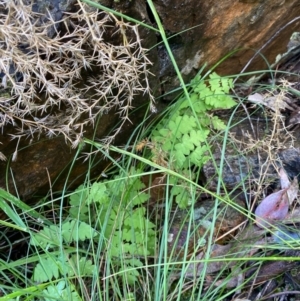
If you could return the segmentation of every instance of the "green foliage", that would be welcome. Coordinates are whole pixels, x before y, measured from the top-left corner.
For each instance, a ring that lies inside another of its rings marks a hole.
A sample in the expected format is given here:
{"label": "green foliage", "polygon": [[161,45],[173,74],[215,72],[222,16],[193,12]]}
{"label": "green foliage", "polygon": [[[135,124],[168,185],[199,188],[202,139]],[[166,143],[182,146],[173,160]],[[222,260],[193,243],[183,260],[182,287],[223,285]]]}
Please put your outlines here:
{"label": "green foliage", "polygon": [[[140,191],[144,188],[144,184],[137,178],[116,178],[115,180],[101,183],[94,183],[91,187],[86,189],[82,186],[71,196],[70,201],[71,206],[70,215],[74,218],[78,218],[83,221],[87,221],[90,219],[91,205],[93,205],[93,209],[96,213],[98,218],[97,222],[100,234],[107,243],[102,246],[109,251],[109,256],[120,256],[120,252],[126,254],[145,256],[153,253],[155,246],[155,225],[145,218],[146,208],[137,206],[142,204],[149,199],[149,195]],[[139,171],[131,170],[134,175]]]}
{"label": "green foliage", "polygon": [[[40,283],[58,280],[63,276],[72,277],[78,275],[85,277],[93,277],[97,270],[94,262],[86,255],[86,243],[93,241],[93,245],[98,245],[99,250],[111,265],[111,269],[125,275],[127,283],[134,283],[141,274],[135,269],[144,265],[141,259],[154,254],[156,243],[156,236],[155,225],[145,217],[146,209],[140,205],[149,199],[149,195],[142,191],[144,184],[137,178],[130,177],[128,173],[125,178],[120,176],[110,181],[102,182],[96,182],[88,186],[81,185],[70,197],[70,203],[69,216],[58,225],[44,226],[39,232],[32,235],[30,244],[38,249],[40,254],[43,249],[46,255],[40,255],[39,261],[34,270],[33,280]],[[55,251],[59,251],[61,247],[71,249],[75,244],[78,248],[73,252],[68,250],[68,256],[63,257],[55,255]],[[60,281],[55,287],[52,285],[46,290],[59,292],[63,291],[63,285]],[[137,174],[137,170],[132,169],[130,173]]]}
{"label": "green foliage", "polygon": [[77,220],[73,219],[71,220],[67,220],[62,223],[61,230],[58,225],[53,225],[44,227],[41,231],[34,235],[31,240],[31,244],[35,246],[39,246],[43,248],[51,248],[58,247],[62,238],[65,243],[69,244],[73,242],[79,241],[83,241],[87,239],[93,239],[97,235],[95,230],[89,225],[84,222]]}
{"label": "green foliage", "polygon": [[[218,109],[228,109],[233,107],[237,104],[228,94],[231,88],[233,88],[233,83],[231,79],[219,77],[216,73],[212,73],[209,80],[206,82],[198,75],[191,81],[190,88],[190,101],[183,95],[176,104],[175,108],[170,116],[163,120],[152,133],[151,139],[155,146],[152,149],[154,160],[158,157],[158,153],[161,149],[164,154],[164,161],[169,163],[170,168],[182,174],[189,174],[192,180],[195,176],[191,171],[191,166],[201,167],[209,158],[209,147],[207,141],[208,137],[212,130],[219,131],[225,130],[226,126],[224,122],[218,117],[213,115],[213,110]],[[176,201],[180,207],[185,207],[190,204],[190,200],[183,188],[173,189],[173,194],[177,196]],[[171,180],[173,183],[178,185],[176,179]]]}
{"label": "green foliage", "polygon": [[73,301],[82,301],[82,298],[81,298],[73,287],[72,291],[70,293],[70,289],[66,289],[66,282],[64,281],[60,281],[55,285],[51,285],[46,288],[43,292],[45,296],[50,296],[43,299],[46,301],[51,301],[55,300],[66,301],[72,300]]}
{"label": "green foliage", "polygon": [[[30,244],[33,250],[36,264],[29,282],[42,284],[41,291],[44,297],[37,300],[82,300],[82,288],[77,281],[83,279],[82,283],[94,282],[96,277],[100,277],[104,274],[109,283],[111,274],[121,286],[136,285],[145,274],[141,273],[143,267],[147,265],[149,256],[154,257],[157,245],[156,226],[147,217],[147,207],[143,205],[150,197],[140,179],[143,170],[133,168],[126,172],[122,172],[113,179],[101,182],[87,183],[79,187],[70,195],[68,210],[62,212],[56,220],[60,222],[52,223],[48,219],[37,232],[33,232],[18,216],[14,216],[6,200],[17,205],[17,201],[2,194],[2,207],[20,228],[31,233]],[[212,131],[222,131],[227,127],[218,117],[213,115],[213,110],[232,107],[236,104],[227,94],[232,86],[232,81],[213,74],[206,83],[198,76],[190,84],[190,101],[183,95],[176,104],[172,113],[159,124],[154,130],[151,137],[152,153],[153,158],[161,156],[161,162],[184,177],[193,180],[197,176],[192,166],[201,167],[209,157],[208,138]],[[192,204],[194,189],[182,180],[178,180],[175,176],[170,176],[167,183],[172,187],[171,192],[181,208]],[[39,215],[32,215],[37,220],[42,220]]]}
{"label": "green foliage", "polygon": [[[149,199],[149,195],[141,191],[145,185],[137,178],[129,178],[116,178],[116,180],[99,183],[94,183],[90,188],[84,189],[81,185],[77,190],[70,198],[71,209],[69,214],[74,217],[78,217],[83,220],[90,219],[91,205],[93,205],[93,209],[96,213],[98,218],[97,222],[100,235],[105,242],[102,246],[107,255],[113,263],[118,264],[121,258],[129,256],[131,259],[125,263],[131,267],[141,266],[141,261],[132,258],[132,256],[144,256],[153,255],[155,247],[155,240],[156,234],[155,229],[155,225],[145,217],[146,208],[139,206]],[[135,170],[131,170],[132,175],[139,172]]]}

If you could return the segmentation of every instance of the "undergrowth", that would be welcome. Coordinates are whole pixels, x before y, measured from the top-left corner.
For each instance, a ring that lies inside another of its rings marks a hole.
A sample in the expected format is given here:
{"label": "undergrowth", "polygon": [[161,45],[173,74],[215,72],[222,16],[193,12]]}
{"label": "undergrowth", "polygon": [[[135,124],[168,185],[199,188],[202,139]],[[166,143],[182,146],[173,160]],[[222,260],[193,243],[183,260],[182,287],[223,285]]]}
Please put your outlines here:
{"label": "undergrowth", "polygon": [[[143,175],[161,172],[172,189],[171,194],[181,208],[189,208],[195,200],[195,185],[200,168],[210,157],[210,147],[206,139],[216,131],[223,131],[227,127],[213,112],[217,109],[229,109],[237,104],[228,94],[233,87],[232,80],[212,73],[207,81],[198,74],[188,86],[188,93],[183,94],[165,117],[148,135],[145,145],[151,149],[151,153],[141,156],[133,151],[129,155],[124,153],[121,162],[112,161],[121,167],[112,178],[98,182],[87,181],[73,192],[51,200],[52,207],[50,217],[45,212],[38,213],[39,206],[33,209],[1,190],[0,204],[12,222],[1,222],[6,226],[22,231],[29,241],[25,257],[6,265],[2,262],[1,276],[4,280],[0,300],[113,300],[158,300],[168,295],[168,264],[167,251],[162,253],[160,245],[166,245],[168,222],[166,218],[162,236],[158,221],[149,216],[148,205],[151,195],[150,190],[142,181]],[[2,59],[0,66],[3,72],[13,68],[3,79],[3,84],[8,93],[2,100],[1,126],[11,123],[19,125],[23,132],[13,138],[45,133],[49,136],[61,134],[76,147],[81,140],[85,123],[94,123],[98,116],[117,106],[122,119],[126,121],[135,94],[141,91],[149,93],[150,105],[153,111],[153,104],[147,80],[149,62],[141,45],[136,26],[117,20],[113,14],[103,14],[82,4],[77,14],[66,16],[62,21],[66,27],[66,39],[71,31],[73,37],[67,42],[54,30],[51,41],[47,35],[51,27],[51,22],[36,28],[29,17],[29,8],[23,3],[18,6],[13,2],[0,4],[10,10],[15,22],[11,27],[6,40],[19,44],[26,38],[36,68],[24,63],[28,53],[10,51],[9,42],[2,47]],[[105,30],[108,23],[114,24],[116,33],[123,37],[124,45],[119,47],[114,62],[109,55],[115,47],[104,42],[100,33]],[[88,98],[77,92],[76,83],[80,78],[82,70],[93,67],[100,68],[99,76],[87,79],[86,95],[93,95]],[[42,103],[30,97],[38,92],[44,97]],[[15,208],[21,209],[25,217],[25,223],[16,213]],[[64,119],[60,113],[52,112],[53,106],[57,109],[64,107]],[[135,37],[134,41],[127,41],[126,28]],[[52,74],[52,85],[48,85],[44,74]],[[85,140],[101,150],[102,144]],[[24,27],[33,29],[35,34],[24,32]],[[154,286],[159,286],[162,280],[163,289],[160,293]],[[6,272],[12,277],[18,276],[12,281],[6,277]],[[171,201],[164,211],[172,210]],[[6,19],[1,26],[10,23],[12,19]],[[44,60],[39,59],[38,52],[44,54]],[[146,77],[145,83],[141,81],[142,74]],[[93,52],[85,52],[85,48],[91,48]],[[52,63],[50,68],[48,62],[51,58]],[[119,92],[113,91],[117,87]]]}
{"label": "undergrowth", "polygon": [[[192,166],[199,168],[209,159],[208,147],[205,143],[212,130],[224,130],[227,126],[217,117],[212,115],[215,108],[229,108],[237,104],[227,95],[232,85],[231,79],[224,79],[213,73],[208,81],[204,81],[198,76],[191,82],[190,89],[192,105],[197,115],[194,115],[185,96],[180,98],[166,117],[155,127],[147,140],[151,150],[150,156],[142,158],[138,155],[134,156],[141,159],[143,169],[136,169],[139,164],[128,161],[131,155],[123,162],[128,162],[112,179],[92,183],[88,181],[67,197],[69,205],[58,217],[39,225],[37,233],[23,225],[23,230],[30,234],[28,256],[34,263],[34,267],[28,275],[30,279],[22,281],[32,284],[40,283],[38,300],[71,300],[93,299],[96,287],[100,291],[95,295],[106,300],[106,295],[117,294],[122,298],[127,298],[131,287],[135,289],[135,294],[144,294],[141,287],[151,280],[149,273],[155,273],[155,265],[163,264],[156,257],[159,253],[159,226],[148,216],[147,205],[151,196],[149,190],[141,180],[145,170],[154,168],[168,176],[168,182],[170,186],[177,184],[172,190],[172,197],[176,197],[179,206],[186,208],[192,204],[195,199],[195,192],[191,184],[195,180],[197,169],[191,169]],[[143,298],[151,300],[151,288]],[[100,144],[86,140],[86,143],[91,143],[98,148],[103,148]],[[20,290],[18,298],[29,294]],[[13,219],[14,212],[6,210]],[[64,198],[58,200],[62,207]],[[117,281],[123,285],[112,286]],[[7,295],[11,289],[5,289]],[[45,216],[37,219],[44,220]],[[154,265],[151,272],[150,265]],[[181,174],[180,180],[177,173]]]}
{"label": "undergrowth", "polygon": [[[236,102],[228,94],[233,87],[233,83],[232,79],[218,76],[216,73],[211,73],[207,81],[201,79],[199,74],[189,84],[190,100],[184,94],[176,103],[174,108],[167,118],[161,122],[151,134],[151,142],[146,144],[151,148],[153,162],[167,167],[179,173],[192,180],[195,180],[197,170],[202,167],[210,157],[210,146],[207,142],[209,136],[213,130],[222,131],[226,130],[226,124],[218,116],[214,115],[214,110],[221,109],[228,109],[236,106]],[[176,200],[180,207],[185,207],[191,204],[191,198],[186,195],[187,191],[183,187],[178,181],[177,177],[170,177],[170,184],[178,184],[172,191],[177,196]]]}
{"label": "undergrowth", "polygon": [[[41,254],[41,258],[33,272],[33,280],[37,282],[59,281],[61,286],[61,277],[77,277],[92,278],[99,272],[103,277],[106,271],[111,270],[117,273],[125,273],[127,284],[131,285],[138,280],[139,273],[135,268],[144,266],[142,259],[153,256],[156,248],[156,226],[145,217],[146,208],[141,205],[147,201],[149,196],[140,190],[145,186],[138,178],[131,178],[130,174],[135,175],[139,171],[132,169],[125,177],[120,175],[113,180],[80,186],[70,197],[70,205],[67,216],[57,225],[53,224],[45,226],[37,233],[32,236],[30,244],[36,247],[38,253],[48,255],[45,259]],[[68,256],[65,257],[63,263],[60,253],[55,254],[60,248],[61,243],[64,249],[69,246]],[[100,264],[91,259],[95,256],[94,252],[105,255]],[[56,289],[47,287],[47,291]]]}
{"label": "undergrowth", "polygon": [[[194,242],[193,255],[188,259],[188,245],[184,250],[184,256],[178,261],[176,256],[169,256],[170,246],[170,212],[184,207],[188,213],[183,222],[187,222],[186,241],[192,236],[193,213],[199,187],[217,200],[222,197],[198,185],[200,170],[211,157],[210,137],[228,130],[226,123],[217,115],[215,111],[233,108],[238,103],[229,95],[233,87],[233,80],[211,72],[207,78],[199,74],[187,85],[182,85],[183,93],[170,108],[161,120],[146,132],[142,132],[130,148],[122,149],[81,138],[84,124],[95,121],[98,115],[115,106],[119,108],[122,119],[126,121],[134,94],[141,91],[149,92],[150,106],[153,105],[147,81],[140,82],[141,75],[148,75],[147,67],[149,63],[141,46],[136,25],[124,23],[111,14],[102,14],[81,4],[77,16],[68,16],[64,20],[71,29],[76,41],[65,45],[55,33],[53,41],[54,49],[61,47],[63,61],[57,60],[57,50],[42,49],[46,59],[50,57],[64,65],[60,66],[55,64],[48,70],[47,60],[35,62],[41,72],[53,74],[53,86],[46,87],[43,76],[36,70],[22,64],[25,54],[20,52],[16,57],[6,46],[1,49],[6,60],[0,60],[0,68],[7,71],[13,58],[15,71],[4,79],[4,83],[10,90],[10,98],[4,109],[4,100],[0,103],[2,123],[14,123],[16,119],[26,130],[22,135],[45,132],[50,136],[62,134],[76,146],[79,142],[88,144],[100,151],[117,167],[107,179],[99,181],[91,181],[89,171],[85,182],[72,192],[64,191],[56,198],[47,199],[32,208],[0,188],[0,206],[9,219],[0,221],[1,225],[22,233],[23,255],[16,262],[9,257],[16,245],[5,246],[0,261],[0,300],[14,301],[25,300],[76,300],[191,300],[205,300],[202,294],[205,284],[205,267],[202,275],[197,274],[192,285],[188,284],[184,271],[191,269],[189,265],[204,242],[208,245],[208,255],[211,245],[218,201],[212,210],[214,215],[213,220],[209,221],[206,236]],[[94,79],[88,79],[87,91],[91,89],[99,101],[88,101],[78,94],[74,84],[79,78],[81,69],[89,68],[96,55],[96,64],[104,68],[103,73]],[[125,41],[118,49],[120,56],[116,55],[114,63],[110,66],[103,60],[115,49],[113,45],[104,44],[98,30],[106,28],[108,22],[112,22]],[[16,22],[9,38],[16,43],[28,36],[20,25],[23,21],[29,28],[34,27],[27,15],[18,14],[16,3],[2,1],[1,5],[9,5]],[[157,174],[162,180],[156,185],[165,187],[162,202],[153,205],[152,180]],[[207,300],[221,300],[226,287],[220,283],[216,289],[213,284],[207,291]],[[43,104],[35,103],[29,96],[30,89],[42,88],[45,98]],[[51,116],[51,104],[58,108],[63,104],[66,108],[65,119],[60,120],[60,115]],[[40,40],[46,36],[41,32],[37,40],[28,40],[32,54],[41,50],[33,45],[41,45]],[[85,56],[82,47],[84,43],[93,50],[94,56]],[[125,28],[135,35],[135,42],[128,41],[124,32]],[[20,84],[16,77],[18,72],[28,76]],[[158,24],[167,49],[168,44],[162,26]],[[68,76],[60,74],[62,66],[67,68]],[[151,216],[150,206],[155,207],[157,216]],[[87,118],[79,122],[79,114],[86,114]],[[120,93],[114,94],[111,87],[118,87]],[[156,18],[153,3],[148,1],[153,13]],[[4,230],[2,234],[3,241],[8,241]],[[121,156],[113,160],[112,152]],[[89,153],[88,159],[92,163],[93,155]],[[150,178],[147,184],[143,181],[146,176]],[[173,282],[175,271],[178,281]],[[123,78],[125,70],[129,78]],[[41,118],[41,114],[46,114],[48,118]],[[46,32],[50,25],[44,25]],[[187,296],[181,294],[186,289]]]}
{"label": "undergrowth", "polygon": [[[32,290],[40,296],[36,300],[90,300],[94,294],[93,285],[101,287],[96,299],[103,298],[112,289],[110,277],[117,277],[124,285],[131,286],[138,282],[142,272],[136,269],[145,269],[145,262],[155,254],[157,246],[157,230],[155,226],[146,216],[146,208],[142,205],[149,199],[149,195],[143,191],[144,185],[136,175],[140,172],[132,168],[125,174],[121,174],[110,180],[82,185],[69,196],[69,206],[57,222],[41,215],[24,204],[23,210],[26,209],[27,223],[32,218],[41,222],[38,226],[38,232],[31,229],[14,217],[14,213],[4,199],[14,202],[19,207],[23,203],[2,190],[0,200],[1,205],[16,224],[19,224],[21,230],[30,234],[30,241],[26,260],[22,261],[21,268],[27,266],[27,262],[34,262],[34,268],[17,280],[26,283],[28,288],[36,283],[43,284]],[[12,297],[22,298],[31,296],[28,291],[23,291],[16,282],[11,288],[8,282],[1,292],[11,298],[6,300],[19,300]],[[98,280],[108,277],[107,283]]]}

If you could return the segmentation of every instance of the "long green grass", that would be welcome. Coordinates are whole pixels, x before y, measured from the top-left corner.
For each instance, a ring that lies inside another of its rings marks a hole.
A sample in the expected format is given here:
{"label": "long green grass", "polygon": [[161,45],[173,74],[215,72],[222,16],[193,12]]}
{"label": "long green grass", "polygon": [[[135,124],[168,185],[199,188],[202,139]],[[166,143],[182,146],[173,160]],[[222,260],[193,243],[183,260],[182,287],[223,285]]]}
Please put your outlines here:
{"label": "long green grass", "polygon": [[[264,261],[279,259],[275,257],[260,256],[275,246],[261,246],[262,251],[255,257],[247,253],[243,254],[239,257],[234,253],[223,259],[224,263],[237,262],[232,272],[226,264],[216,273],[209,286],[207,286],[207,273],[210,263],[218,261],[210,256],[214,243],[214,230],[220,204],[231,207],[247,216],[251,223],[253,219],[250,208],[244,208],[233,202],[228,193],[220,194],[223,187],[222,173],[225,157],[225,151],[229,142],[229,131],[232,125],[235,111],[232,112],[226,130],[204,141],[208,148],[208,156],[213,159],[211,147],[216,138],[222,146],[220,166],[215,165],[217,171],[218,185],[215,192],[200,184],[200,169],[186,175],[175,169],[171,163],[174,153],[170,152],[167,164],[153,162],[150,149],[146,146],[140,151],[135,151],[136,147],[147,137],[150,141],[154,124],[145,119],[137,128],[124,147],[103,145],[95,140],[84,139],[72,164],[68,166],[70,174],[76,159],[88,149],[90,153],[87,157],[90,167],[81,186],[74,191],[70,191],[66,180],[64,190],[56,194],[52,192],[34,206],[29,206],[4,190],[0,190],[0,207],[7,214],[7,219],[0,222],[2,228],[0,270],[0,300],[152,300],[230,300],[240,287],[228,288],[227,283],[237,274],[236,269],[244,263],[251,260],[258,266]],[[187,243],[183,244],[180,257],[176,248],[177,237],[173,240],[174,246],[170,244],[169,234],[174,210],[178,210],[176,203],[176,196],[172,188],[177,185],[189,193],[189,201],[192,205],[186,208],[186,214],[182,221],[182,228],[186,226],[185,241],[194,240],[192,251]],[[152,1],[147,1],[156,21],[158,29],[111,10],[97,3],[87,0],[81,1],[160,33],[182,87],[182,93],[189,102],[191,111],[197,116],[190,94],[189,85],[183,81],[174,57],[168,43],[168,39]],[[200,240],[197,234],[197,226],[194,221],[196,203],[200,193],[206,193],[211,199],[210,224]],[[155,216],[151,215],[148,202],[152,180],[158,175],[163,175],[165,191],[162,201],[155,206]],[[109,163],[107,169],[100,174],[98,179],[91,178],[90,172],[95,164],[94,151],[100,152]],[[199,272],[195,266],[195,275],[186,275],[193,264],[205,263]],[[165,113],[162,122],[168,120],[177,106],[172,104]],[[205,255],[201,260],[197,256],[205,247]],[[213,69],[203,75],[202,80],[206,80]],[[290,257],[280,257],[280,260],[297,260]],[[198,130],[202,130],[201,122],[197,122]],[[144,178],[150,179],[148,183],[141,183]],[[20,249],[15,260],[11,257]],[[247,183],[242,182],[241,185],[245,190]],[[249,279],[245,279],[240,285],[246,284]],[[17,233],[18,239],[10,238]],[[245,248],[252,248],[245,243]],[[240,101],[238,108],[243,105]]]}

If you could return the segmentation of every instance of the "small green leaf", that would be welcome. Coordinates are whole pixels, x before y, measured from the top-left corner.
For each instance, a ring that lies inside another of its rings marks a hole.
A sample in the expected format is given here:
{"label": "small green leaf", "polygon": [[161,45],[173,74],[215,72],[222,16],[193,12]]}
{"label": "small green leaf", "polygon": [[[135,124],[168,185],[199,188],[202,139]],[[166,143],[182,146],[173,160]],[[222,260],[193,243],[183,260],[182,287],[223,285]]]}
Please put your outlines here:
{"label": "small green leaf", "polygon": [[207,152],[208,149],[207,146],[199,146],[191,153],[190,157],[189,157],[191,162],[197,166],[202,167],[206,162],[208,157],[203,155]]}
{"label": "small green leaf", "polygon": [[182,187],[178,192],[176,196],[176,203],[178,204],[179,208],[185,208],[190,205],[191,205],[190,199],[190,195],[186,189]]}
{"label": "small green leaf", "polygon": [[219,107],[224,109],[228,109],[236,106],[237,104],[231,97],[227,95],[223,95],[222,99],[221,97],[220,100],[220,105]]}
{"label": "small green leaf", "polygon": [[218,108],[221,106],[219,106],[220,104],[218,98],[214,95],[216,94],[211,94],[213,95],[207,95],[204,99],[205,103],[213,108]]}
{"label": "small green leaf", "polygon": [[62,298],[62,293],[65,288],[65,281],[58,281],[60,282],[56,285],[51,285],[47,286],[47,288],[42,292],[47,296],[48,294],[49,298],[47,297],[46,296],[45,301],[61,300]]}
{"label": "small green leaf", "polygon": [[150,195],[144,192],[136,191],[136,192],[132,199],[132,205],[139,205],[144,203],[148,201],[150,197]]}
{"label": "small green leaf", "polygon": [[196,113],[202,113],[210,109],[211,108],[207,106],[205,102],[202,98],[200,98],[197,100],[198,101],[194,103],[194,108]]}
{"label": "small green leaf", "polygon": [[88,189],[82,185],[78,187],[75,192],[71,194],[70,199],[70,204],[73,206],[79,206],[87,199],[88,193]]}
{"label": "small green leaf", "polygon": [[45,297],[45,301],[51,301],[55,300],[66,301],[72,300],[73,301],[82,301],[82,299],[79,295],[74,289],[73,287],[68,286],[68,288],[66,288],[66,284],[64,280],[57,282],[57,285],[49,285],[43,292],[45,296],[49,296],[50,297]]}
{"label": "small green leaf", "polygon": [[91,239],[97,235],[97,232],[89,225],[87,223],[72,219],[74,220],[66,221],[62,224],[62,236],[65,242],[70,243],[74,241],[79,241],[79,240],[83,241],[87,239]]}
{"label": "small green leaf", "polygon": [[[182,142],[175,145],[176,154],[180,153],[184,155],[189,155],[191,149],[195,148],[194,147],[192,143],[190,144],[186,144]],[[177,160],[177,155],[176,158]]]}
{"label": "small green leaf", "polygon": [[192,132],[195,132],[195,130],[193,130],[189,132],[191,133],[189,134],[184,134],[182,138],[182,143],[184,146],[186,150],[187,148],[187,154],[191,153],[189,152],[191,151],[196,147],[193,145],[198,143],[198,141],[195,141],[191,135]]}
{"label": "small green leaf", "polygon": [[36,267],[35,267],[33,275],[33,281],[38,282],[45,282],[49,281],[53,279],[58,279],[59,275],[59,272],[57,263],[51,258],[40,258],[40,260]]}
{"label": "small green leaf", "polygon": [[59,246],[61,237],[60,232],[60,230],[57,225],[52,225],[50,226],[46,226],[41,230],[37,233],[33,234],[32,235],[30,242],[31,245],[39,247],[44,249],[49,248],[53,248]]}
{"label": "small green leaf", "polygon": [[226,125],[225,124],[219,117],[215,116],[214,115],[211,119],[212,124],[214,129],[218,130],[222,130],[226,129]]}
{"label": "small green leaf", "polygon": [[125,274],[126,282],[129,284],[134,285],[138,280],[140,275],[137,269],[132,268],[134,267],[124,265],[120,268],[120,272],[123,274]]}
{"label": "small green leaf", "polygon": [[105,204],[109,203],[109,196],[107,192],[107,188],[105,184],[105,183],[98,182],[94,182],[90,189],[90,192],[88,198],[88,204],[90,204],[96,202],[97,202],[101,204]]}
{"label": "small green leaf", "polygon": [[194,146],[200,145],[200,142],[205,142],[210,132],[208,129],[203,129],[205,130],[195,130],[191,131],[190,136],[190,140],[196,145]]}
{"label": "small green leaf", "polygon": [[128,218],[125,222],[124,220],[124,224],[130,225],[130,226],[135,228],[142,229],[144,228],[145,212],[146,209],[144,207],[140,207],[140,208],[135,209],[133,213],[132,214],[130,219]]}
{"label": "small green leaf", "polygon": [[93,263],[92,265],[92,261],[84,257],[78,258],[78,256],[76,255],[71,255],[73,256],[69,259],[69,263],[71,267],[67,274],[70,278],[71,277],[75,275],[83,277],[86,276],[93,276],[96,271],[96,267]]}
{"label": "small green leaf", "polygon": [[191,81],[190,85],[194,88],[198,86],[200,82],[201,83],[202,82],[201,77],[198,73]]}
{"label": "small green leaf", "polygon": [[179,107],[179,110],[188,108],[189,107],[190,107],[189,103],[187,99],[184,99],[181,103]]}
{"label": "small green leaf", "polygon": [[163,151],[168,152],[173,149],[173,143],[175,139],[173,141],[170,139],[166,140],[164,140],[164,141],[162,145],[162,147],[161,145]]}
{"label": "small green leaf", "polygon": [[188,133],[190,130],[196,127],[196,120],[194,116],[182,115],[184,116],[177,116],[175,120],[170,120],[169,123],[168,127],[172,130],[173,135],[177,138],[181,138],[182,134]]}
{"label": "small green leaf", "polygon": [[195,86],[194,91],[202,94],[207,94],[207,90],[208,91],[210,92],[209,88],[207,86],[204,82],[205,81],[200,81],[196,87]]}
{"label": "small green leaf", "polygon": [[217,94],[218,93],[221,91],[222,91],[220,83],[220,76],[219,76],[214,72],[209,75],[210,79],[209,81],[211,90]]}
{"label": "small green leaf", "polygon": [[161,129],[160,128],[159,133],[162,137],[168,137],[170,134],[170,130],[166,129]]}
{"label": "small green leaf", "polygon": [[222,87],[225,93],[229,93],[230,89],[234,88],[233,87],[233,80],[230,78],[222,77],[220,78],[222,86]]}
{"label": "small green leaf", "polygon": [[179,148],[179,145],[178,147],[175,151],[174,149],[175,159],[175,163],[177,168],[181,168],[184,164],[186,162],[186,158],[182,151],[183,150]]}

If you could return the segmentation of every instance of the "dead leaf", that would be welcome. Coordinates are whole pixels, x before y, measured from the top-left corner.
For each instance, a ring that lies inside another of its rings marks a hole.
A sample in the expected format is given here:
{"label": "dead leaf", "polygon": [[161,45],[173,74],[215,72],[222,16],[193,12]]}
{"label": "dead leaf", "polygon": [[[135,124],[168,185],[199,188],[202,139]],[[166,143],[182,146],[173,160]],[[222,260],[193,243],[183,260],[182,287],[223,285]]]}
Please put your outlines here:
{"label": "dead leaf", "polygon": [[295,199],[297,199],[298,192],[299,188],[298,181],[297,177],[294,177],[294,179],[291,184],[287,191],[289,202],[291,205]]}
{"label": "dead leaf", "polygon": [[285,96],[271,95],[264,95],[259,93],[255,93],[253,94],[248,96],[248,101],[252,102],[253,103],[262,105],[267,107],[276,112],[278,109],[283,111],[287,109],[293,111],[294,111],[294,108],[289,105],[293,105],[291,99]]}
{"label": "dead leaf", "polygon": [[281,189],[284,189],[289,188],[291,183],[290,182],[288,178],[287,174],[283,168],[280,168],[279,172],[281,187]]}
{"label": "dead leaf", "polygon": [[296,176],[292,182],[290,182],[288,177],[287,174],[283,168],[281,168],[279,172],[281,187],[282,189],[286,189],[287,187],[287,192],[289,203],[290,204],[294,203],[293,202],[297,197],[299,188],[298,184],[298,180]]}
{"label": "dead leaf", "polygon": [[296,125],[300,123],[300,110],[294,110],[296,111],[292,112],[287,122],[288,127],[289,126],[293,126]]}
{"label": "dead leaf", "polygon": [[289,207],[289,201],[287,193],[287,187],[271,194],[266,197],[259,205],[255,210],[256,222],[257,226],[262,228],[267,227],[271,224],[278,220],[283,220],[287,215]]}
{"label": "dead leaf", "polygon": [[262,97],[264,96],[258,93],[254,93],[254,94],[248,96],[248,101],[252,102],[256,104],[263,104],[264,97]]}

